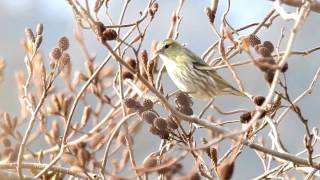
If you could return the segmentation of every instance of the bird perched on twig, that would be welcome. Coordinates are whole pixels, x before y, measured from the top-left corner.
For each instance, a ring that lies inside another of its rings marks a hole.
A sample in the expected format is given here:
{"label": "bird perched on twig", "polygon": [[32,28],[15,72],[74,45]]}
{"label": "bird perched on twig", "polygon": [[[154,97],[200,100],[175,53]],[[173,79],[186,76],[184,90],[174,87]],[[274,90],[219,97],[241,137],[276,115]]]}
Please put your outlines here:
{"label": "bird perched on twig", "polygon": [[239,91],[223,79],[215,70],[199,57],[194,53],[182,45],[175,41],[171,39],[166,39],[159,43],[155,54],[160,56],[163,61],[169,75],[172,80],[175,84],[180,90],[189,94],[193,97],[199,99],[208,99],[212,98],[216,96],[224,95],[228,95],[247,96],[244,92]]}

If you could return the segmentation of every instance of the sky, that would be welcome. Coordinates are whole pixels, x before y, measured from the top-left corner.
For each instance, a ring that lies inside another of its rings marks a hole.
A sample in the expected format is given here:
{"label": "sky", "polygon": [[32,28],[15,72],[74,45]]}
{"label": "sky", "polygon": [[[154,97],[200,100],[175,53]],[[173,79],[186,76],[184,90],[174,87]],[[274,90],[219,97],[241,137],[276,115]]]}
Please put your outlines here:
{"label": "sky", "polygon": [[[64,0],[21,0],[17,1],[7,0],[0,0],[0,57],[4,58],[7,63],[7,67],[5,71],[5,81],[0,83],[0,111],[5,111],[15,114],[19,114],[17,92],[14,80],[13,72],[17,70],[25,70],[23,59],[24,55],[20,43],[24,36],[24,29],[27,27],[35,28],[38,23],[44,23],[44,41],[42,46],[42,50],[46,56],[51,49],[55,46],[59,37],[66,36],[70,38],[71,42],[75,42],[73,35],[74,29],[74,20],[71,9]],[[180,35],[178,39],[181,42],[186,43],[188,47],[198,54],[201,54],[211,44],[217,40],[209,26],[207,18],[204,13],[204,8],[210,5],[210,0],[187,0],[182,10],[183,18],[180,28]],[[261,21],[270,10],[272,6],[272,2],[268,1],[244,0],[234,0],[227,18],[230,24],[237,28],[252,23]],[[316,53],[303,58],[299,57],[294,57],[290,58],[288,75],[289,85],[292,90],[291,92],[294,98],[307,87],[313,75],[320,63],[317,59],[319,54]],[[170,23],[170,18],[172,10],[176,7],[177,2],[172,0],[164,0],[160,1],[159,12],[148,33],[143,48],[149,49],[150,45],[153,40],[161,40],[166,36]],[[315,33],[319,29],[320,20],[319,15],[312,13],[299,33],[293,49],[302,50],[309,49],[319,45],[320,33]],[[285,144],[295,152],[303,146],[302,142],[301,125],[293,126],[294,115],[290,114],[287,119],[280,127],[284,133],[280,135],[286,140]],[[245,173],[249,169],[263,169],[257,166],[258,160],[253,151],[246,149],[237,162],[238,163],[236,171],[238,175],[237,179],[250,179],[261,172]],[[251,73],[255,72],[254,68],[244,69],[239,68],[238,70],[242,78],[246,80],[245,85],[250,91],[265,94],[267,89],[262,76],[252,76]],[[300,103],[301,107],[304,107],[303,111],[310,120],[311,124],[316,125],[318,116],[315,113],[319,107],[315,104],[320,101],[319,90],[315,88],[315,94]],[[280,30],[284,27],[287,33],[292,22],[285,22],[278,17],[271,29],[263,29],[258,35],[277,44],[280,35]],[[97,62],[101,61],[107,54],[100,44],[96,42],[94,35],[90,32],[85,32],[85,37],[87,41],[90,51],[97,56]],[[75,68],[83,69],[82,63],[84,59],[80,52],[80,47],[75,43],[71,43],[70,52]],[[142,10],[147,2],[145,1],[132,0],[132,6],[130,6],[127,21],[129,22],[138,17],[137,10]],[[111,0],[110,12],[113,17],[116,18],[121,8],[122,1]],[[234,103],[230,103],[231,98],[217,98],[218,105],[223,109],[230,109]],[[218,9],[217,18],[219,20],[226,7],[225,1],[221,1]],[[137,137],[141,140],[137,142],[137,146],[146,142],[151,143],[154,139],[143,139],[143,133]],[[248,103],[242,100],[237,100],[238,107]],[[231,74],[226,73],[226,78],[232,82]],[[172,83],[168,78],[164,78],[166,83]],[[249,57],[244,56],[240,56],[241,61]],[[246,31],[239,35],[245,35],[251,31]],[[168,88],[176,89],[173,85]],[[203,104],[203,102],[197,102],[196,103]],[[283,39],[286,41],[287,37]]]}

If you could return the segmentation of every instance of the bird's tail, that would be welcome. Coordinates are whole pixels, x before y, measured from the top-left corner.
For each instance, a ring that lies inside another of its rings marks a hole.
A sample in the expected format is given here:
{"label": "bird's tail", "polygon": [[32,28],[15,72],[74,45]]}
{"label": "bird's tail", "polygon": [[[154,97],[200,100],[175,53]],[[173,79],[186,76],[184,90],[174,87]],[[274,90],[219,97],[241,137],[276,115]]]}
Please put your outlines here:
{"label": "bird's tail", "polygon": [[250,94],[248,92],[239,90],[233,87],[232,88],[230,92],[227,92],[232,95],[238,96],[249,97],[247,98],[252,99],[253,96]]}

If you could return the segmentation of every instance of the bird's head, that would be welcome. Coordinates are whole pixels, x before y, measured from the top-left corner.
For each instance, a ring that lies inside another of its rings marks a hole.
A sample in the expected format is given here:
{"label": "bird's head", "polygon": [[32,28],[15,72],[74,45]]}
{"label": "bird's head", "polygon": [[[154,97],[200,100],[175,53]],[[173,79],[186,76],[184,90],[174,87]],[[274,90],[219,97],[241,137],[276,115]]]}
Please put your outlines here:
{"label": "bird's head", "polygon": [[175,60],[177,56],[183,47],[182,45],[181,45],[177,42],[171,39],[165,39],[158,44],[157,49],[155,53],[157,55],[163,56],[170,59]]}

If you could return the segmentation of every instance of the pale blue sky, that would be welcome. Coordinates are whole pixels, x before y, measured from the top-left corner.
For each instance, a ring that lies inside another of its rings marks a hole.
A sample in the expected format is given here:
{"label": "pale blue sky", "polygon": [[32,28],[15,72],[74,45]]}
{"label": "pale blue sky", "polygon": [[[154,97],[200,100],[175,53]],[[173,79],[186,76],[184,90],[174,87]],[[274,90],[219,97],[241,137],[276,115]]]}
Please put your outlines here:
{"label": "pale blue sky", "polygon": [[[71,9],[64,0],[0,0],[0,56],[7,60],[8,66],[5,72],[6,80],[0,84],[0,111],[7,111],[14,114],[19,112],[17,106],[19,102],[17,97],[15,84],[13,75],[13,71],[20,69],[24,70],[23,53],[19,43],[24,36],[24,27],[30,27],[35,28],[37,23],[44,23],[44,40],[42,48],[45,55],[47,55],[51,48],[55,47],[57,40],[60,36],[68,36],[71,41],[70,53],[74,67],[83,69],[83,60],[78,46],[75,42],[73,37],[74,25],[74,20]],[[187,43],[189,48],[200,54],[212,43],[217,39],[208,24],[207,18],[203,12],[204,8],[210,5],[210,0],[187,0],[182,10],[183,14],[183,20],[181,24],[179,41]],[[230,12],[228,18],[230,24],[237,28],[255,22],[261,21],[270,10],[272,6],[272,2],[268,1],[246,0],[233,0]],[[305,58],[296,57],[290,58],[288,76],[292,95],[297,95],[303,91],[309,83],[306,79],[310,80],[320,63],[319,58],[319,54],[316,53]],[[177,1],[169,0],[160,1],[159,11],[146,37],[144,48],[149,49],[152,40],[160,40],[164,38],[168,30],[172,10],[176,7]],[[316,14],[312,14],[306,22],[306,24],[299,33],[294,48],[300,50],[311,48],[319,45],[320,33],[315,33],[319,31],[320,17]],[[302,133],[302,127],[297,122],[295,115],[291,114],[286,122],[281,125],[283,132],[281,135],[283,139],[287,139],[284,143],[291,149],[291,152],[296,152],[298,148],[303,148]],[[261,172],[252,170],[262,170],[259,161],[252,150],[246,150],[237,161],[236,175],[237,173],[237,179],[250,179]],[[237,68],[241,76],[245,81],[245,85],[250,91],[262,94],[267,93],[267,87],[263,81],[263,77],[257,73],[256,69],[251,68]],[[320,117],[316,113],[318,108],[317,102],[320,102],[319,90],[315,89],[315,94],[301,102],[301,106],[303,111],[312,124],[318,124],[317,118]],[[278,41],[280,29],[285,26],[287,31],[290,24],[278,18],[270,30],[263,29],[259,34],[263,40],[270,40],[275,43]],[[95,38],[91,32],[85,33],[89,49],[93,53],[97,55],[97,62],[100,62],[107,53],[101,45],[96,42]],[[226,97],[217,99],[217,103],[221,108],[226,110],[234,108],[234,104],[241,106],[247,104],[247,101],[240,100],[232,101],[232,98]],[[138,16],[137,10],[143,10],[146,1],[138,0],[132,0],[132,5],[129,9],[130,17],[128,17],[128,22]],[[118,0],[111,0],[110,10],[115,19],[121,8],[122,1]],[[221,1],[223,4],[219,6],[217,17],[217,23],[226,7],[225,1]],[[234,82],[231,77],[229,72],[221,71],[226,73],[225,77]],[[144,140],[136,143],[142,144],[153,140]],[[242,61],[248,56],[238,56]],[[167,78],[165,78],[165,83],[173,83]],[[168,89],[176,89],[172,84]],[[250,32],[246,30],[243,35]],[[143,138],[144,134],[138,136]],[[298,124],[296,127],[292,124]]]}

